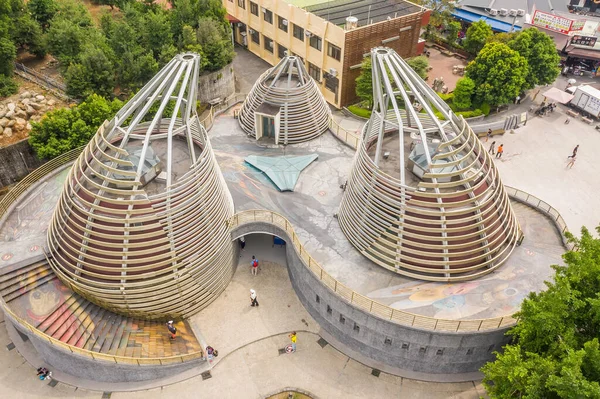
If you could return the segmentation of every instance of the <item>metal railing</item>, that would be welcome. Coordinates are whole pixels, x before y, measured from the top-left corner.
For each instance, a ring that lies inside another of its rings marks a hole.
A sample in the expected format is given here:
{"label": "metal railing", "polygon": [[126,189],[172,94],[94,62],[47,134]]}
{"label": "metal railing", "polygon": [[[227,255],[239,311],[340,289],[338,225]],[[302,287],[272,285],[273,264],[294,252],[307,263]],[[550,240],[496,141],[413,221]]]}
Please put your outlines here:
{"label": "metal railing", "polygon": [[68,102],[77,102],[79,101],[71,97],[66,94],[67,88],[65,84],[56,80],[33,69],[27,67],[23,64],[14,62],[14,72],[18,75],[40,86],[60,98]]}
{"label": "metal railing", "polygon": [[340,125],[330,116],[329,123],[329,130],[340,140],[345,143],[352,148],[356,149],[360,141],[359,133],[354,132],[350,131],[344,128]]}
{"label": "metal railing", "polygon": [[430,331],[457,332],[471,332],[491,330],[495,330],[512,326],[517,323],[517,319],[512,316],[505,316],[493,318],[472,320],[450,320],[424,316],[396,309],[380,303],[354,291],[337,280],[323,269],[320,265],[307,251],[301,243],[290,222],[283,216],[275,212],[267,210],[250,210],[237,213],[232,218],[230,224],[232,228],[249,223],[256,222],[268,223],[285,230],[297,254],[307,268],[311,270],[317,279],[334,292],[354,306],[375,316],[402,325]]}
{"label": "metal railing", "polygon": [[218,104],[210,108],[209,113],[205,118],[200,121],[200,122],[207,132],[212,128],[214,122],[214,118],[228,109],[235,105],[244,101],[247,95],[245,94],[238,93]]}
{"label": "metal railing", "polygon": [[565,221],[558,211],[546,202],[535,196],[524,191],[508,186],[504,186],[510,198],[523,203],[536,209],[546,215],[550,219],[551,219],[560,233],[564,246],[571,251],[575,251],[579,249],[574,243],[568,242],[565,233],[570,232]]}
{"label": "metal railing", "polygon": [[[113,362],[119,364],[140,365],[160,365],[181,363],[197,359],[202,359],[204,356],[202,351],[193,352],[184,355],[167,357],[153,358],[140,358],[111,355],[87,350],[69,345],[42,332],[23,319],[16,315],[7,305],[3,298],[0,295],[0,305],[4,311],[5,315],[40,339],[69,352],[93,359]],[[4,217],[16,199],[24,193],[32,186],[51,173],[57,170],[61,167],[75,160],[80,154],[84,147],[81,147],[65,153],[51,160],[35,170],[14,186],[0,202],[0,221]]]}

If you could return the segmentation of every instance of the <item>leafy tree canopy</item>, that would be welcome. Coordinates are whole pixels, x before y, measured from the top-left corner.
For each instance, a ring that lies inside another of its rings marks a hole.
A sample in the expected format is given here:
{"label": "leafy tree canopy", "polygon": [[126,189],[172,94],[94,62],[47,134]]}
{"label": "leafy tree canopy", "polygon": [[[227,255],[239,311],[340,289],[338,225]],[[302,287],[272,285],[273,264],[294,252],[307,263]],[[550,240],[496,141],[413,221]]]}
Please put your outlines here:
{"label": "leafy tree canopy", "polygon": [[493,36],[493,32],[490,26],[484,20],[480,20],[473,23],[467,30],[463,44],[465,49],[472,54],[477,54],[481,50],[488,40],[490,38]]}
{"label": "leafy tree canopy", "polygon": [[507,43],[510,48],[516,51],[526,59],[529,66],[529,70],[526,78],[527,84],[527,88],[532,88],[538,85],[542,85],[549,84],[555,81],[560,72],[559,64],[560,58],[557,52],[553,39],[547,34],[533,27],[524,30],[513,36]]}
{"label": "leafy tree canopy", "polygon": [[517,52],[513,50],[503,43],[496,42],[492,42],[485,45],[474,60],[469,63],[466,69],[467,76],[475,83],[475,96],[476,102],[481,103],[485,102],[494,105],[509,103],[526,87],[526,79],[528,72],[528,68],[527,61]]}
{"label": "leafy tree canopy", "polygon": [[372,107],[373,101],[372,71],[372,66],[371,57],[369,56],[364,58],[361,66],[361,70],[360,74],[356,79],[356,83],[355,90],[356,94],[363,102],[367,103],[368,108]]}
{"label": "leafy tree canopy", "polygon": [[28,0],[27,6],[30,12],[33,19],[40,24],[41,28],[45,30],[48,28],[50,20],[52,19],[58,10],[58,5],[56,0]]}
{"label": "leafy tree canopy", "polygon": [[427,76],[427,71],[429,66],[429,62],[427,57],[423,56],[418,56],[406,60],[409,66],[424,80]]}
{"label": "leafy tree canopy", "polygon": [[465,76],[457,81],[456,87],[453,93],[453,102],[454,106],[458,109],[469,109],[472,105],[472,98],[474,94],[475,90],[475,82],[470,78]]}
{"label": "leafy tree canopy", "polygon": [[38,122],[33,122],[29,142],[36,152],[37,156],[42,159],[50,159],[70,150],[87,144],[103,122],[112,118],[124,104],[117,99],[110,101],[97,95],[92,95],[79,105],[71,108],[64,108],[49,112]]}
{"label": "leafy tree canopy", "polygon": [[587,229],[583,227],[581,238],[577,240],[569,234],[569,239],[576,243],[579,251],[570,251],[562,256],[566,266],[553,266],[555,273],[553,282],[547,283],[548,289],[544,292],[531,294],[523,303],[521,310],[518,314],[519,322],[509,333],[514,337],[514,343],[505,347],[504,353],[498,355],[497,360],[486,365],[482,369],[485,375],[484,384],[491,398],[600,398],[600,298],[600,239],[593,237]]}

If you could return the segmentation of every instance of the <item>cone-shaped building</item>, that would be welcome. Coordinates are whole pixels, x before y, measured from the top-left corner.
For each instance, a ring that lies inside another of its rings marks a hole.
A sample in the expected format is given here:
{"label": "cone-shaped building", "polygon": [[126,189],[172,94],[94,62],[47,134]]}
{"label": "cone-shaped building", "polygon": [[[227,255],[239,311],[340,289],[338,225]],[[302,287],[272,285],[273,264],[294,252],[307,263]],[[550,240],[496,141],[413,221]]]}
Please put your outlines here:
{"label": "cone-shaped building", "polygon": [[199,57],[194,54],[181,54],[172,60],[118,112],[113,120],[104,123],[72,166],[48,230],[48,244],[52,253],[51,266],[59,277],[74,290],[93,302],[119,313],[150,319],[184,317],[201,309],[217,297],[232,276],[233,252],[227,221],[233,215],[233,202],[214,155],[209,141],[196,113],[197,78],[199,70]]}
{"label": "cone-shaped building", "polygon": [[239,114],[239,121],[242,128],[247,134],[258,139],[262,137],[272,137],[276,144],[293,144],[313,139],[325,132],[328,128],[331,111],[316,84],[307,72],[301,59],[294,56],[286,56],[274,67],[266,71],[257,81],[243,104]]}
{"label": "cone-shaped building", "polygon": [[392,49],[376,48],[371,51],[374,94],[374,106],[372,116],[364,128],[339,212],[339,224],[350,242],[364,255],[376,263],[400,274],[425,280],[442,281],[468,280],[487,273],[498,267],[508,258],[521,236],[520,229],[492,158],[462,117],[458,117],[416,73]]}

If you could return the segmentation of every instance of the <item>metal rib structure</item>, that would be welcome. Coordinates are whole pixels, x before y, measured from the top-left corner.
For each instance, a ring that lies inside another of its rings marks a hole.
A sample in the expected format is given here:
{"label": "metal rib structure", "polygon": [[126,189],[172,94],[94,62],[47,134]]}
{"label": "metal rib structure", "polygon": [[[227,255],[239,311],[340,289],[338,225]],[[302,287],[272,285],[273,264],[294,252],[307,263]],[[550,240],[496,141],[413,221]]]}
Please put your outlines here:
{"label": "metal rib structure", "polygon": [[274,67],[268,70],[258,79],[245,101],[239,113],[239,121],[242,128],[248,135],[255,137],[262,135],[260,123],[258,119],[259,115],[277,116],[275,120],[275,128],[277,132],[275,136],[276,143],[287,144],[292,144],[310,140],[319,136],[327,130],[331,111],[313,79],[308,74],[301,59],[294,56],[286,56]]}
{"label": "metal rib structure", "polygon": [[175,57],[119,111],[113,120],[104,123],[73,165],[53,216],[48,232],[48,243],[52,252],[51,265],[58,276],[74,290],[93,302],[118,313],[151,319],[189,316],[206,306],[224,289],[232,274],[233,248],[226,223],[233,213],[233,202],[217,163],[205,130],[200,123],[196,111],[197,78],[199,70],[199,57],[194,54],[183,54]]}
{"label": "metal rib structure", "polygon": [[[373,73],[374,105],[372,116],[364,128],[339,212],[339,223],[349,241],[365,256],[374,262],[397,273],[424,280],[441,281],[468,280],[488,273],[498,267],[509,257],[522,234],[492,158],[463,118],[456,116],[431,88],[391,49],[377,48],[371,51]],[[446,120],[436,118],[435,111],[442,114]]]}

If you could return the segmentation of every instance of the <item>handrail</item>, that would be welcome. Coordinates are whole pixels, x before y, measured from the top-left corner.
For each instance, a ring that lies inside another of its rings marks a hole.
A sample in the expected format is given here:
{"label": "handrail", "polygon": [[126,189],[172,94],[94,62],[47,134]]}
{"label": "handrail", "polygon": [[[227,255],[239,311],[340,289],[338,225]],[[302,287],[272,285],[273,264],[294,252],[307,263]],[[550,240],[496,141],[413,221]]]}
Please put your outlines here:
{"label": "handrail", "polygon": [[358,147],[360,140],[359,135],[354,132],[348,130],[344,128],[339,124],[330,116],[329,123],[329,129],[336,137],[349,146],[354,149]]}
{"label": "handrail", "polygon": [[271,224],[281,228],[286,231],[296,252],[304,265],[313,272],[314,276],[330,289],[351,304],[377,317],[402,325],[430,331],[459,332],[469,332],[501,329],[515,325],[518,320],[512,316],[503,316],[494,318],[471,320],[458,320],[440,319],[416,314],[392,308],[356,292],[336,279],[324,270],[322,266],[312,257],[301,243],[291,223],[281,214],[267,210],[248,210],[237,213],[233,216],[230,223],[231,228],[253,222],[261,222]]}
{"label": "handrail", "polygon": [[216,105],[211,107],[207,116],[202,120],[200,122],[207,132],[213,126],[214,118],[231,107],[239,103],[244,101],[247,95],[242,93],[238,93]]}

